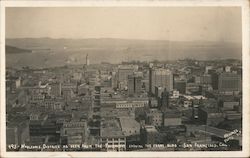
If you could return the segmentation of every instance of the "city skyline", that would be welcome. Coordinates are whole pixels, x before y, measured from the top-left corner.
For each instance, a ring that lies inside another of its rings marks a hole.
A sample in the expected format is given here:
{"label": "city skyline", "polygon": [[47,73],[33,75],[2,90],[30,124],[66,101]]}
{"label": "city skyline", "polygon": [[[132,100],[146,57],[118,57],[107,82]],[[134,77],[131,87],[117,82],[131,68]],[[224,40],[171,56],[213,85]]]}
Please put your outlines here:
{"label": "city skyline", "polygon": [[[87,54],[85,66],[60,67],[43,69],[31,69],[24,67],[18,70],[12,69],[6,69],[6,104],[7,114],[6,143],[8,151],[92,151],[196,151],[242,151],[242,64],[240,60],[230,61],[225,60],[217,61],[182,60],[164,64],[159,62],[151,63],[123,63],[119,65],[107,65],[103,64],[98,66],[89,65]],[[232,137],[227,136],[231,131],[235,132]]]}

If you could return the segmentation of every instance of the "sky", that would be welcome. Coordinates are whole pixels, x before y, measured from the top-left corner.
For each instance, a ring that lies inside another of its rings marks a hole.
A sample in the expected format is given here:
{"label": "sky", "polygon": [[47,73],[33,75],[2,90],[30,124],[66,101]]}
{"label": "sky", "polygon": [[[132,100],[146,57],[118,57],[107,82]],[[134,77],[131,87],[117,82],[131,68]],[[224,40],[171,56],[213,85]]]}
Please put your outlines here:
{"label": "sky", "polygon": [[235,42],[240,43],[242,38],[241,31],[241,7],[155,7],[59,7],[55,8],[51,7],[12,7],[10,8],[6,8],[6,38],[37,38],[41,37],[60,38],[72,38],[76,39],[93,38],[112,38],[135,39],[158,40],[187,41],[203,40],[206,41],[216,41]]}

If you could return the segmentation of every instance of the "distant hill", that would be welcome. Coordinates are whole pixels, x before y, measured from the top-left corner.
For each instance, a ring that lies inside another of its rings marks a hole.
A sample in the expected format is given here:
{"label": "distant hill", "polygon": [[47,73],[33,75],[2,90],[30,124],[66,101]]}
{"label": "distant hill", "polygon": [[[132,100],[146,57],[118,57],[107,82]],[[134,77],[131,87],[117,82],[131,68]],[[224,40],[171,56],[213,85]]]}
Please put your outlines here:
{"label": "distant hill", "polygon": [[73,47],[77,48],[78,47],[97,47],[101,48],[106,47],[104,48],[111,47],[136,47],[143,46],[150,47],[154,46],[157,47],[161,46],[166,47],[171,42],[172,45],[195,46],[199,47],[214,46],[220,46],[233,45],[233,46],[237,45],[236,43],[226,42],[203,41],[178,41],[156,40],[151,40],[131,39],[127,39],[105,38],[95,38],[77,39],[57,38],[59,39],[49,38],[13,38],[11,39],[6,39],[6,44],[8,45],[15,46],[20,48],[43,49],[47,49],[60,48],[64,46],[73,48]]}
{"label": "distant hill", "polygon": [[5,50],[6,48],[6,53],[8,54],[23,53],[31,53],[32,51],[27,49],[23,49],[12,46],[10,46],[6,45]]}

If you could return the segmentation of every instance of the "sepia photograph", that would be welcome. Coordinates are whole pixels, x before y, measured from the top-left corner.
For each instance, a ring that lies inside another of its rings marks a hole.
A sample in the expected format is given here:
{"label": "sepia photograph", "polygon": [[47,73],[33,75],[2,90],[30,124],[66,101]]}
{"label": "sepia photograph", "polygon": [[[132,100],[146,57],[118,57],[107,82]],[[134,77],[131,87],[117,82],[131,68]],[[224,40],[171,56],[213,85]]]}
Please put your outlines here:
{"label": "sepia photograph", "polygon": [[1,31],[1,38],[4,42],[1,48],[1,156],[5,157],[9,153],[17,157],[25,153],[27,157],[40,157],[51,152],[57,155],[71,153],[86,154],[90,157],[112,154],[115,158],[120,151],[125,158],[127,153],[130,157],[156,155],[167,157],[168,153],[178,156],[178,154],[192,153],[197,156],[199,152],[217,154],[230,152],[232,156],[249,156],[249,130],[249,84],[249,48],[247,43],[250,34],[244,34],[245,28],[245,13],[241,3],[234,5],[219,5],[203,6],[162,5],[88,5],[70,6],[68,2],[64,5],[40,5],[36,4],[16,6],[8,3],[4,7],[4,27]]}

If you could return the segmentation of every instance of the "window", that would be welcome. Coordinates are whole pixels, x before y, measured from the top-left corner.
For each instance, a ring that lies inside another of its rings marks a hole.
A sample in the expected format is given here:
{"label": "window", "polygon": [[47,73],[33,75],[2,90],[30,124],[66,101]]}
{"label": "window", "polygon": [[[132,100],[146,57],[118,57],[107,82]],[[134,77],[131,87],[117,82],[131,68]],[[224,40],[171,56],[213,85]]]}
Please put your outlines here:
{"label": "window", "polygon": [[102,138],[102,141],[106,141],[107,139]]}

